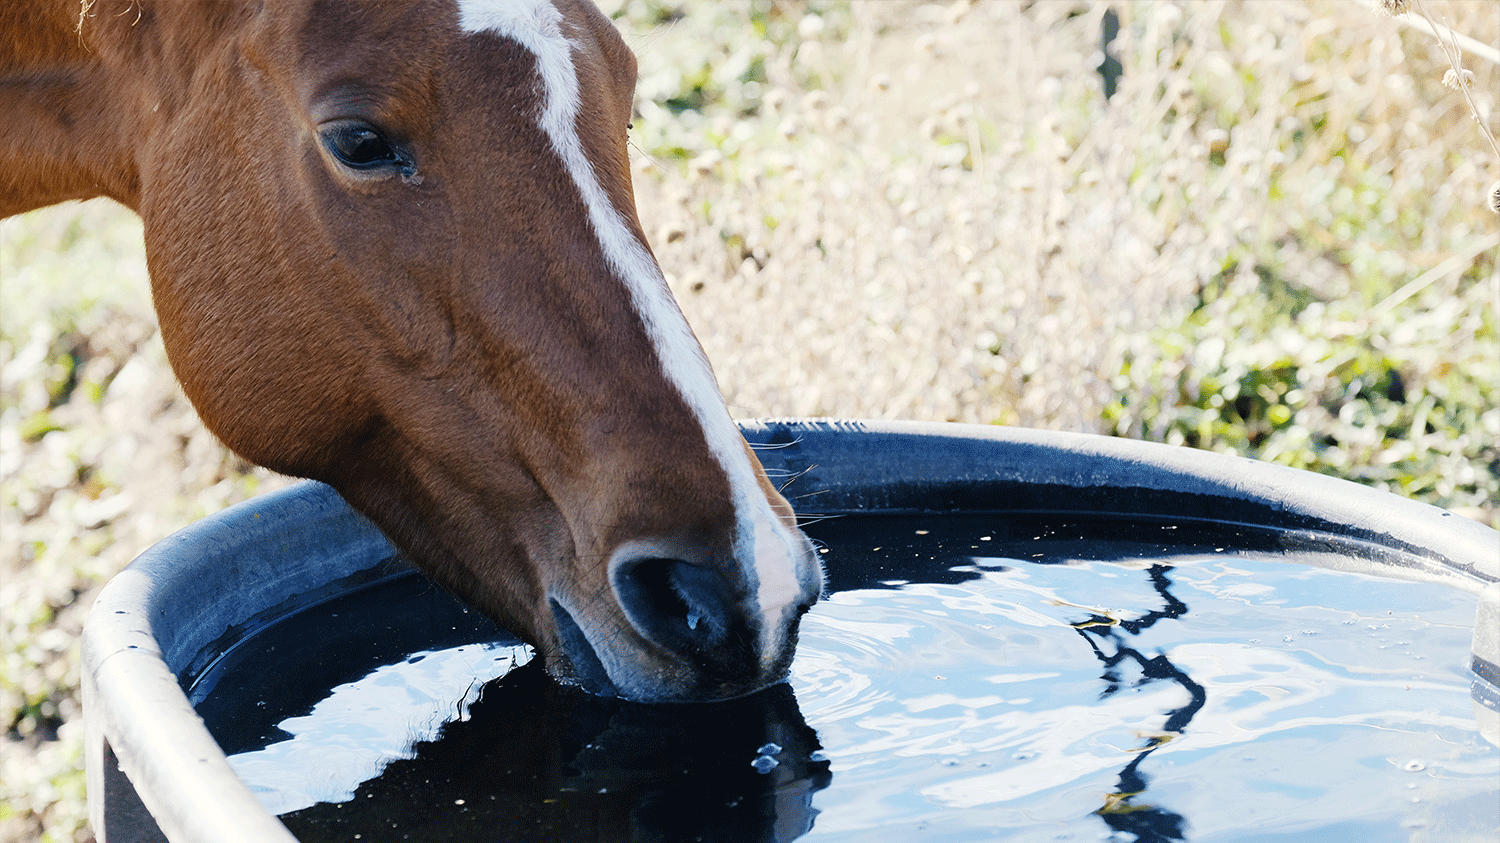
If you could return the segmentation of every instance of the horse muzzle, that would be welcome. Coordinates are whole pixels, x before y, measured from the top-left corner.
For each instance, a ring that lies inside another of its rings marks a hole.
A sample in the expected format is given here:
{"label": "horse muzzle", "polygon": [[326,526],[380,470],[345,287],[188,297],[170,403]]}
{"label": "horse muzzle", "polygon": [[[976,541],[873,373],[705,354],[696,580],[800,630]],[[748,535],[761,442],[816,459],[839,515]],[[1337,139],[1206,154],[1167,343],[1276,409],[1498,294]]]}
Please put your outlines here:
{"label": "horse muzzle", "polygon": [[[631,541],[616,549],[608,561],[608,589],[586,603],[559,591],[548,600],[557,634],[557,658],[547,659],[549,673],[594,693],[643,702],[678,702],[724,700],[749,694],[785,680],[794,653],[799,620],[820,594],[823,576],[809,542],[798,531],[782,528],[770,547],[741,547],[727,559],[707,558],[690,543],[666,540]],[[762,587],[770,576],[796,584],[792,589]]]}

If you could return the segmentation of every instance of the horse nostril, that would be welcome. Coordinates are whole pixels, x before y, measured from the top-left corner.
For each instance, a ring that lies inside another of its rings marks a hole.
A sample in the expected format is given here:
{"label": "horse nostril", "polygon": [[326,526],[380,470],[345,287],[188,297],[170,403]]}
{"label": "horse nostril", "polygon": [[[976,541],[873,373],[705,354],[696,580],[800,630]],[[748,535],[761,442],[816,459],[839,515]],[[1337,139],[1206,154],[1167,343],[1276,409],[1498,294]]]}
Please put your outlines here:
{"label": "horse nostril", "polygon": [[647,638],[672,649],[697,649],[716,645],[724,639],[730,608],[727,583],[715,571],[679,560],[667,558],[642,558],[623,563],[615,568],[614,585],[622,607],[633,625]]}

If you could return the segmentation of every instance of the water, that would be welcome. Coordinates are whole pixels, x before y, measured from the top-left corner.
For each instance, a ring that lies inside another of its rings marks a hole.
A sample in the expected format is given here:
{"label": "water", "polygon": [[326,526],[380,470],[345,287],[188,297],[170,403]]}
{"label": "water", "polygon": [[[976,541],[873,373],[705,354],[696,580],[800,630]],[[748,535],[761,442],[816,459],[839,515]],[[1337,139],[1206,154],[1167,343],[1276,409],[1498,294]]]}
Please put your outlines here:
{"label": "water", "polygon": [[[790,683],[743,700],[708,706],[643,706],[598,699],[548,681],[528,649],[411,576],[260,632],[200,678],[192,696],[242,776],[301,840],[701,840],[1166,841],[1493,841],[1500,828],[1500,753],[1476,732],[1467,667],[1475,598],[1448,587],[1388,580],[1281,563],[1273,534],[1220,532],[1183,525],[1025,521],[996,516],[833,518],[808,530],[824,545],[832,594],[806,618]],[[240,677],[269,670],[286,686],[256,697]]]}

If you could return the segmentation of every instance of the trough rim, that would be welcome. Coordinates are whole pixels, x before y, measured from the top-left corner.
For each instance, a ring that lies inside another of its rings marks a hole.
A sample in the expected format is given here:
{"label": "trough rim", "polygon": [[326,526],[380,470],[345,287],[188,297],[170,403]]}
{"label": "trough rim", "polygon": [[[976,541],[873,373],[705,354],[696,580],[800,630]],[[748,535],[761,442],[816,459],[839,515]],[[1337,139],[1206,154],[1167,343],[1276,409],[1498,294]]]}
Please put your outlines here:
{"label": "trough rim", "polygon": [[[773,478],[790,482],[789,498],[813,491],[811,512],[972,512],[976,488],[996,497],[1032,495],[992,511],[1107,515],[1097,503],[1114,499],[1128,517],[1132,506],[1177,504],[1185,512],[1153,512],[1147,516],[1201,519],[1339,536],[1352,546],[1388,547],[1419,561],[1396,576],[1439,581],[1480,595],[1473,656],[1475,672],[1500,676],[1500,633],[1484,636],[1481,628],[1500,627],[1500,533],[1472,520],[1400,496],[1325,475],[1208,451],[1090,434],[962,424],[821,419],[741,420],[740,428]],[[332,559],[283,572],[263,598],[317,602],[320,593],[396,574],[395,551],[369,522],[348,508],[331,488],[308,481],[242,502],[192,524],[149,548],[103,588],[84,625],[82,669],[90,818],[100,843],[111,839],[291,843],[295,839],[239,779],[187,699],[179,680],[205,646],[233,631],[213,620],[223,597],[256,571],[248,565],[219,566],[206,578],[202,568],[213,560],[288,541],[327,546]],[[181,589],[195,596],[193,607],[163,604]],[[1392,577],[1387,565],[1366,562],[1349,568]],[[978,443],[987,451],[983,464],[962,453]],[[299,537],[311,525],[340,540]],[[1227,519],[1211,517],[1216,505],[1228,506]],[[834,448],[841,449],[837,463],[826,459]]]}

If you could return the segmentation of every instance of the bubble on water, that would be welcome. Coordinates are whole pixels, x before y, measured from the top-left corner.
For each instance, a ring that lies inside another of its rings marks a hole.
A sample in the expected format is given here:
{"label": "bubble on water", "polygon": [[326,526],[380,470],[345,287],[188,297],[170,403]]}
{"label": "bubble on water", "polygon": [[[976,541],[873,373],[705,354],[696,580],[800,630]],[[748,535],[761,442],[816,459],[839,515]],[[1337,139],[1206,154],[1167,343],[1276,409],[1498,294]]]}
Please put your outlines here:
{"label": "bubble on water", "polygon": [[782,747],[777,744],[769,742],[758,748],[757,753],[761,755],[772,756],[779,754],[782,751]]}
{"label": "bubble on water", "polygon": [[779,762],[775,759],[767,755],[761,755],[751,762],[752,765],[759,773],[764,774],[768,773],[779,766]]}

